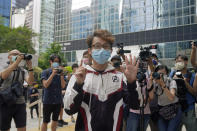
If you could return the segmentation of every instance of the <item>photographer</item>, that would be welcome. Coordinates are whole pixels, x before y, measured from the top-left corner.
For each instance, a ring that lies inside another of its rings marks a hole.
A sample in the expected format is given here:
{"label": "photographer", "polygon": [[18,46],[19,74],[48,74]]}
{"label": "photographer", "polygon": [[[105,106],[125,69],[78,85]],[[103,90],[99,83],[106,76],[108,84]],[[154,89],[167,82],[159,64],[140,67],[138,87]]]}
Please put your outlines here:
{"label": "photographer", "polygon": [[158,97],[159,115],[158,125],[159,131],[176,131],[180,123],[181,119],[181,115],[182,113],[180,104],[178,102],[178,97],[176,96],[177,88],[176,81],[171,79],[167,76],[168,72],[168,71],[167,67],[163,65],[160,65],[156,67],[155,71],[152,75],[150,80],[153,85],[154,89],[154,91]]}
{"label": "photographer", "polygon": [[64,78],[63,69],[59,66],[61,62],[61,60],[60,56],[54,54],[50,56],[50,62],[51,68],[47,69],[42,72],[41,77],[42,83],[44,87],[43,106],[43,122],[42,126],[41,131],[47,131],[47,126],[50,121],[51,116],[52,114],[52,121],[53,119],[51,126],[51,131],[56,131],[57,123],[58,119],[62,104],[62,92],[61,88],[64,88],[66,83],[65,82]]}
{"label": "photographer", "polygon": [[[0,99],[0,130],[9,131],[10,127],[11,129],[11,122],[13,117],[15,124],[18,131],[26,131],[26,108],[25,99],[22,92],[21,87],[23,90],[23,87],[24,79],[30,86],[34,80],[33,74],[32,63],[30,59],[26,59],[26,57],[23,53],[22,55],[18,50],[13,50],[8,53],[9,64],[8,67],[1,72],[0,73],[0,82],[1,80],[0,87],[0,94],[6,90],[7,89],[12,88],[14,87],[12,87],[14,83],[18,85],[18,90],[21,95],[16,97],[16,101],[15,101],[11,104],[4,100],[1,104],[2,99]],[[26,64],[27,66],[28,72],[23,68],[19,66],[22,60],[26,60]],[[3,97],[4,96],[0,96],[1,97]],[[29,75],[28,73],[29,71]]]}
{"label": "photographer", "polygon": [[188,131],[196,131],[197,129],[197,121],[195,115],[195,97],[194,97],[196,93],[197,87],[197,86],[193,86],[196,84],[197,80],[197,76],[193,73],[189,72],[187,68],[188,62],[188,57],[183,55],[178,55],[175,59],[176,64],[175,65],[176,70],[171,72],[170,75],[171,78],[175,78],[175,80],[178,76],[177,77],[176,73],[178,70],[181,74],[183,80],[184,80],[186,87],[186,100],[188,105],[187,109],[184,110],[181,120],[181,125],[179,130],[181,130],[183,123]]}
{"label": "photographer", "polygon": [[137,92],[135,91],[136,85],[136,77],[138,66],[135,59],[133,61],[130,55],[130,62],[126,56],[126,69],[123,69],[124,74],[127,78],[127,82],[123,82],[123,73],[117,73],[108,61],[112,51],[112,45],[114,41],[114,38],[111,33],[106,30],[96,30],[93,34],[87,38],[88,51],[92,58],[93,62],[91,66],[87,65],[86,67],[79,67],[75,73],[71,78],[68,85],[64,98],[65,111],[70,115],[78,113],[75,129],[77,131],[91,130],[94,131],[114,131],[112,130],[120,131],[122,126],[123,101],[128,104],[135,109],[139,107],[139,104]]}
{"label": "photographer", "polygon": [[[153,98],[153,96],[150,90],[151,86],[148,85],[149,81],[148,78],[145,78],[143,82],[138,81],[136,82],[137,86],[136,91],[137,89],[140,101],[144,101],[143,108],[143,112],[145,113],[141,114],[139,108],[138,110],[130,108],[129,113],[129,115],[127,119],[127,126],[126,131],[139,131],[142,127],[142,126],[144,127],[144,131],[146,131],[146,129],[147,129],[150,118],[151,111],[150,110],[149,103]],[[143,114],[143,121],[144,125],[141,125],[140,121]],[[144,95],[144,98],[141,96]]]}

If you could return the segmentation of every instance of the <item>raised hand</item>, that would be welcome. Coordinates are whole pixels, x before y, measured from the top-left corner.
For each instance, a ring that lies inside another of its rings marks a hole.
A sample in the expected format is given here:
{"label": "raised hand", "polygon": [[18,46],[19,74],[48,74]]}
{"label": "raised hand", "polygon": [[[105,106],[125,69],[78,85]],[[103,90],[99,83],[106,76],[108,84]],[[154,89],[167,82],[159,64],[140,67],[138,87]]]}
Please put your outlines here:
{"label": "raised hand", "polygon": [[85,68],[81,66],[81,67],[78,68],[75,73],[76,79],[77,84],[83,84],[84,81],[86,76],[86,69]]}
{"label": "raised hand", "polygon": [[27,60],[26,62],[28,69],[32,69],[32,61],[31,60]]}
{"label": "raised hand", "polygon": [[139,62],[140,61],[136,62],[136,58],[134,57],[133,61],[132,59],[132,55],[130,55],[130,62],[127,56],[125,56],[125,58],[126,68],[121,67],[122,70],[126,77],[128,82],[131,83],[135,81],[136,79],[137,74],[138,70]]}
{"label": "raised hand", "polygon": [[191,44],[192,44],[192,49],[195,50],[196,50],[196,47],[193,40]]}
{"label": "raised hand", "polygon": [[19,54],[16,59],[16,62],[19,63],[24,59],[24,55],[20,54]]}

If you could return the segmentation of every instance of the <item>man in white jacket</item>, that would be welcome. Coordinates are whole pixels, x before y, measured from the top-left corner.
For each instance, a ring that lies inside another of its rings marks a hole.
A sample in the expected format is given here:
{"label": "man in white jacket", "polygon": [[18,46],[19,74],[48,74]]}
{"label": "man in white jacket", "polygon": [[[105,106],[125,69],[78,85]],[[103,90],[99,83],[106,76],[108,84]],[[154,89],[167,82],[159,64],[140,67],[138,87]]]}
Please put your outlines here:
{"label": "man in white jacket", "polygon": [[[89,47],[88,51],[92,58],[93,62],[91,66],[87,65],[86,67],[79,67],[69,82],[64,98],[64,103],[65,111],[70,115],[78,112],[78,116],[75,128],[76,131],[120,131],[122,127],[123,109],[123,101],[131,107],[135,109],[139,108],[138,94],[135,89],[136,87],[136,77],[139,63],[132,59],[130,54],[130,62],[126,56],[126,69],[122,68],[124,74],[116,71],[112,65],[108,64],[108,60],[111,55],[112,49],[112,45],[114,41],[114,38],[111,33],[106,30],[96,30],[93,35],[87,38],[87,43]],[[127,81],[123,81],[123,76],[126,75]]]}

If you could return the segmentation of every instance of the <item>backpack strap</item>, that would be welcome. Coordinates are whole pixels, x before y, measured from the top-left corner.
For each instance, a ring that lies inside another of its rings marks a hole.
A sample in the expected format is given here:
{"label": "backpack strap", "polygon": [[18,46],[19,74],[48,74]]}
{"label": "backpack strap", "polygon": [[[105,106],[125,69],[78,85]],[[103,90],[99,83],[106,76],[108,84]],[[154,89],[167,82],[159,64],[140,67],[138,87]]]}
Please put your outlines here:
{"label": "backpack strap", "polygon": [[17,70],[17,74],[15,80],[15,81],[19,81],[19,77],[21,69],[19,67]]}

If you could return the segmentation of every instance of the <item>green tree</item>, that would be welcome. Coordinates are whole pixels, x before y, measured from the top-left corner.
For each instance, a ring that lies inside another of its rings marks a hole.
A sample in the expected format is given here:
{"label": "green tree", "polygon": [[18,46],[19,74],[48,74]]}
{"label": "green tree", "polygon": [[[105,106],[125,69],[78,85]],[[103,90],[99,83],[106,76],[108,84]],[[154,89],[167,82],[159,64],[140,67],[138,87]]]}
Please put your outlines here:
{"label": "green tree", "polygon": [[0,25],[0,52],[8,52],[10,50],[17,49],[21,52],[25,53],[29,53],[34,54],[35,52],[34,48],[33,47],[32,38],[36,36],[37,36],[34,32],[26,27],[20,27],[11,29],[11,28]]}
{"label": "green tree", "polygon": [[50,67],[50,65],[49,61],[50,55],[54,54],[58,54],[61,58],[62,59],[62,63],[66,63],[66,60],[64,59],[64,55],[61,51],[61,47],[59,43],[53,42],[55,43],[51,43],[49,48],[46,49],[46,51],[41,53],[38,60],[38,66],[43,69],[46,69]]}

